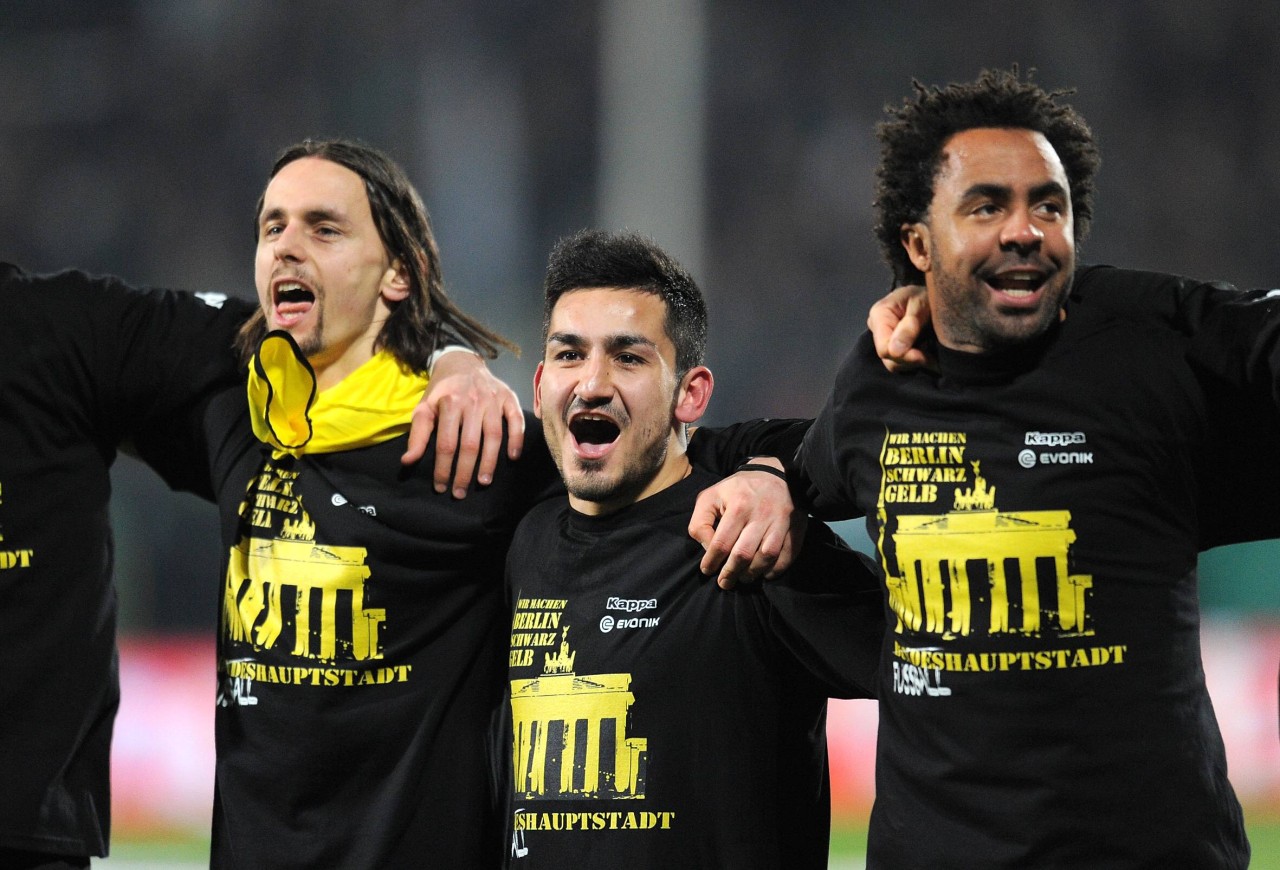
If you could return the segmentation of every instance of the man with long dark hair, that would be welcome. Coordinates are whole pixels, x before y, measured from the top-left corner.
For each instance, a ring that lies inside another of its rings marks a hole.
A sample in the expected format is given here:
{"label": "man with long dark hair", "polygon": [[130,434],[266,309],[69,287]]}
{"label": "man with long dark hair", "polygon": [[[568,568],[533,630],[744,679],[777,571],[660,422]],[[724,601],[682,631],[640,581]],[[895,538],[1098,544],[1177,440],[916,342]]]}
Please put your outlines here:
{"label": "man with long dark hair", "polygon": [[[111,536],[108,514],[109,469],[121,445],[135,439],[148,445],[146,460],[170,485],[211,497],[207,476],[188,455],[189,439],[165,434],[216,391],[242,383],[244,373],[232,350],[237,331],[254,309],[249,303],[215,294],[136,289],[119,280],[72,271],[34,276],[11,264],[0,264],[0,343],[7,349],[0,361],[0,592],[3,596],[4,727],[0,729],[0,766],[8,772],[0,802],[0,867],[20,869],[88,868],[91,856],[107,855],[110,833],[109,750],[119,691]],[[468,476],[478,452],[461,448],[460,428],[494,431],[504,405],[518,409],[515,397],[461,354],[445,356],[429,398],[415,409],[419,445],[438,420],[437,479],[442,489],[454,473],[449,453],[460,453],[457,475]],[[497,435],[482,458],[482,475],[496,463]],[[481,337],[459,326],[451,332],[485,350]]]}
{"label": "man with long dark hair", "polygon": [[[209,477],[219,503],[226,553],[218,650],[217,768],[212,859],[214,867],[299,867],[490,866],[499,863],[503,828],[498,806],[506,769],[492,727],[502,699],[504,612],[500,569],[511,531],[526,509],[557,483],[544,449],[516,463],[502,457],[492,486],[473,489],[462,501],[435,490],[430,461],[402,468],[414,408],[428,382],[427,365],[447,334],[491,355],[507,342],[456,308],[445,293],[428,215],[402,171],[385,155],[360,143],[312,140],[286,150],[273,167],[257,211],[255,277],[260,310],[239,335],[249,367],[248,404],[244,387],[223,392],[196,415],[196,450],[206,452]],[[154,448],[152,437],[142,439],[144,456]]]}

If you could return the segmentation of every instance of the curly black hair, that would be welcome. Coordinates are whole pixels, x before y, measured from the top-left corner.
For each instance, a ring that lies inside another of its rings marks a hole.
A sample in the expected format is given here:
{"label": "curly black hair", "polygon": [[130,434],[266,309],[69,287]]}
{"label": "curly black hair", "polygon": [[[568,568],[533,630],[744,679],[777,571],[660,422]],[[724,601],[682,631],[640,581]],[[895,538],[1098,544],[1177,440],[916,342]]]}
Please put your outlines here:
{"label": "curly black hair", "polygon": [[[403,170],[390,156],[373,147],[354,140],[334,139],[307,139],[283,149],[270,171],[268,183],[287,165],[299,159],[315,157],[343,166],[358,175],[363,182],[375,226],[389,258],[400,261],[409,276],[411,291],[406,298],[395,303],[375,341],[374,350],[386,349],[412,371],[427,372],[433,350],[447,341],[460,341],[488,359],[496,358],[503,347],[519,355],[518,346],[463,312],[445,291],[438,249],[429,215],[419,195]],[[244,361],[252,357],[267,330],[265,316],[260,309],[244,324],[237,338],[237,347]],[[254,236],[257,240],[265,190],[254,212]]]}
{"label": "curly black hair", "polygon": [[1015,65],[1011,70],[984,70],[974,82],[929,87],[913,79],[915,97],[884,109],[890,118],[876,126],[881,146],[881,160],[878,168],[875,205],[878,215],[876,231],[884,255],[893,272],[895,284],[923,283],[923,276],[910,261],[901,241],[901,226],[924,220],[932,200],[934,181],[941,165],[945,143],[956,133],[975,128],[1014,128],[1034,130],[1045,136],[1061,160],[1069,183],[1077,244],[1087,236],[1091,217],[1095,175],[1101,160],[1089,126],[1071,106],[1056,101],[1073,90],[1046,91],[1031,81],[1032,69],[1024,80]]}

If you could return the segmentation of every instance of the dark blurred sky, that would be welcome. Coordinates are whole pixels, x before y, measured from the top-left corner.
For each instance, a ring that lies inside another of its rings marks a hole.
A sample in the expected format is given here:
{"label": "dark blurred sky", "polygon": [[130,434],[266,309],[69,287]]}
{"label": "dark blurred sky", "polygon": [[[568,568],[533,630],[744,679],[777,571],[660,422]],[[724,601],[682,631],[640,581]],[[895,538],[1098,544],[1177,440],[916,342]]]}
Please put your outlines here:
{"label": "dark blurred sky", "polygon": [[[252,209],[276,151],[303,136],[351,136],[385,148],[406,166],[433,214],[451,293],[525,347],[525,357],[496,366],[525,396],[538,349],[539,284],[546,251],[558,236],[601,221],[603,68],[633,55],[604,40],[608,4],[573,0],[477,2],[195,2],[8,3],[0,17],[0,256],[39,271],[74,266],[145,283],[252,295]],[[1077,87],[1074,101],[1098,134],[1103,156],[1094,226],[1084,259],[1264,285],[1280,274],[1276,209],[1280,191],[1280,14],[1260,2],[860,3],[817,0],[669,3],[618,0],[701,21],[699,91],[702,238],[676,238],[687,202],[645,212],[643,230],[692,263],[712,306],[710,362],[718,377],[709,423],[762,415],[810,415],[816,411],[836,365],[888,280],[870,232],[875,123],[884,105],[908,94],[913,76],[931,84],[971,78],[983,67],[1020,63],[1048,87]],[[210,513],[190,500],[173,500],[129,463],[116,476],[126,623],[204,626],[215,614],[217,548]],[[671,50],[669,42],[636,34],[639,57]],[[657,119],[633,148],[677,134]]]}

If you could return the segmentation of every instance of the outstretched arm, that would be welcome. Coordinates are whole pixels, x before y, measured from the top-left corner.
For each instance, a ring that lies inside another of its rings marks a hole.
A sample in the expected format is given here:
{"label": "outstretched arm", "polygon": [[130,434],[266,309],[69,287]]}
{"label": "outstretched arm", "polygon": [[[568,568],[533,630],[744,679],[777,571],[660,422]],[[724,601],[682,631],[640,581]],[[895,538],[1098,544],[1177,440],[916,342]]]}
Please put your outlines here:
{"label": "outstretched arm", "polygon": [[524,420],[518,397],[510,387],[492,374],[479,356],[470,352],[444,353],[433,366],[429,388],[414,412],[407,449],[401,460],[406,465],[421,461],[433,431],[436,435],[434,482],[437,492],[444,492],[449,487],[451,471],[454,497],[462,499],[478,466],[477,480],[482,486],[491,483],[498,459],[505,421],[507,430],[508,456],[513,460],[519,457],[523,446]]}

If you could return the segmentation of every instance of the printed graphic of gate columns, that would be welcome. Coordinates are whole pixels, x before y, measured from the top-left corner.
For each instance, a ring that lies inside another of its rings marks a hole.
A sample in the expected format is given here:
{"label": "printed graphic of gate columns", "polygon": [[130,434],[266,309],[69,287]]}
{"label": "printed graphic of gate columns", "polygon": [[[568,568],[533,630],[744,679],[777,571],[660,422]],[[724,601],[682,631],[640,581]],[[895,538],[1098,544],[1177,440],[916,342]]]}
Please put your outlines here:
{"label": "printed graphic of gate columns", "polygon": [[[971,589],[969,567],[973,562],[982,565],[988,587],[990,620],[986,632],[1036,634],[1043,630],[1039,564],[1046,564],[1056,586],[1056,631],[1092,634],[1087,625],[1086,592],[1092,585],[1092,576],[1069,573],[1069,549],[1076,539],[1068,511],[981,511],[954,511],[940,515],[900,515],[894,538],[898,568],[889,578],[890,598],[903,628],[951,637],[969,635],[976,627],[971,622],[975,591]],[[1017,569],[1017,619],[1011,619],[1010,564]]]}
{"label": "printed graphic of gate columns", "polygon": [[[223,631],[230,640],[252,642],[256,648],[273,649],[285,626],[286,607],[291,613],[295,636],[291,655],[333,661],[338,658],[338,620],[350,618],[350,656],[359,661],[382,658],[378,628],[385,622],[385,609],[365,607],[365,584],[370,575],[365,548],[319,545],[312,541],[248,538],[241,541],[232,549],[224,586]],[[318,595],[320,623],[318,632],[312,625],[312,601]],[[292,586],[295,595],[282,601],[282,590]]]}
{"label": "printed graphic of gate columns", "polygon": [[513,755],[516,793],[531,799],[597,796],[643,798],[648,739],[626,737],[627,711],[635,699],[630,690],[631,674],[576,675],[571,671],[573,656],[563,641],[560,655],[547,655],[545,672],[537,678],[510,681],[514,737]]}

